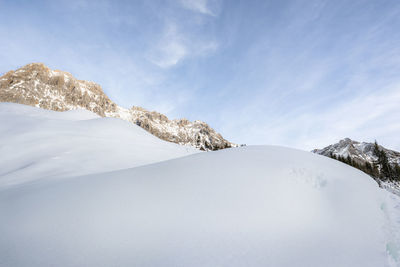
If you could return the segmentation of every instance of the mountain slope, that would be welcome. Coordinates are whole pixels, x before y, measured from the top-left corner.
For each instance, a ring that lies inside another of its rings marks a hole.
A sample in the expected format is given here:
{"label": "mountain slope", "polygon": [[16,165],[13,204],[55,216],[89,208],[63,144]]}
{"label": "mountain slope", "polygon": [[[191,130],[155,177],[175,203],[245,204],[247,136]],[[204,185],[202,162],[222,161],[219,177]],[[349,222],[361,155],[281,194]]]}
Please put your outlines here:
{"label": "mountain slope", "polygon": [[[355,141],[348,138],[346,138],[336,143],[328,146],[322,149],[316,149],[311,152],[326,156],[330,156],[331,154],[344,157],[350,156],[353,160],[360,164],[365,164],[366,161],[372,164],[377,160],[377,156],[374,153],[374,143],[362,142]],[[400,164],[400,152],[392,150],[379,146],[381,150],[383,150],[388,157],[389,163],[394,164]]]}
{"label": "mountain slope", "polygon": [[378,145],[378,150],[381,150],[380,154],[384,154],[385,158],[387,158],[386,168],[386,172],[382,170],[383,166],[382,161],[375,152],[375,143],[359,142],[346,138],[336,143],[328,146],[322,149],[315,149],[311,152],[336,159],[361,170],[375,179],[379,184],[379,185],[387,190],[400,196],[400,153],[396,151],[385,148],[382,146]]}
{"label": "mountain slope", "polygon": [[13,103],[0,103],[0,188],[46,179],[51,179],[123,169],[175,158],[199,152],[198,150],[189,146],[182,146],[161,140],[137,126],[121,120],[112,118],[102,118],[91,112],[84,110],[76,110],[64,112],[55,112]]}
{"label": "mountain slope", "polygon": [[239,148],[207,153],[200,153],[177,159],[130,169],[61,180],[45,181],[35,185],[26,185],[0,192],[0,266],[279,266],[326,266],[364,266],[399,266],[399,198],[382,190],[366,175],[355,169],[328,158],[306,152],[280,147],[260,146]]}
{"label": "mountain slope", "polygon": [[190,145],[203,150],[216,150],[237,146],[226,140],[205,123],[200,121],[191,122],[185,119],[175,120],[169,120],[165,115],[155,112],[151,112],[139,107],[133,107],[130,109],[126,109],[117,105],[108,98],[98,84],[91,82],[76,79],[70,73],[56,70],[52,70],[40,63],[31,63],[15,71],[11,71],[0,77],[0,102],[11,102],[34,106],[55,111],[64,111],[76,109],[85,109],[93,112],[102,117],[110,117],[122,119],[138,125],[154,135],[164,140],[180,144]]}

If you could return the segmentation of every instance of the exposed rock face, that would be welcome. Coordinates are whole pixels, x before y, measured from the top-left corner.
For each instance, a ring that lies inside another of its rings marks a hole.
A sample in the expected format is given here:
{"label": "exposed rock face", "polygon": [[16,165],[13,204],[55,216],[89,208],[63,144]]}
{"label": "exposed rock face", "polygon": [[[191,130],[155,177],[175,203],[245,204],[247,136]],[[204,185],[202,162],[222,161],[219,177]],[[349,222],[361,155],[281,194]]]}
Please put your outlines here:
{"label": "exposed rock face", "polygon": [[[373,164],[377,159],[376,155],[374,155],[374,143],[360,142],[355,141],[348,138],[346,138],[336,143],[328,146],[322,149],[315,149],[311,152],[330,157],[332,155],[345,157],[350,156],[352,160],[359,164],[363,165],[367,162]],[[400,164],[400,153],[383,147],[379,146],[386,154],[390,163],[393,164],[395,163]]]}
{"label": "exposed rock face", "polygon": [[70,73],[56,70],[52,70],[40,63],[31,63],[15,71],[10,71],[0,78],[0,101],[24,104],[57,111],[65,111],[75,109],[85,109],[93,112],[103,117],[110,117],[119,118],[136,124],[143,128],[154,135],[164,140],[185,145],[190,145],[203,150],[215,150],[238,146],[226,140],[205,123],[200,121],[191,122],[185,119],[175,120],[169,120],[165,115],[152,111],[148,111],[140,107],[135,106],[130,109],[126,109],[117,105],[106,96],[100,86],[93,82],[78,80],[73,77]]}

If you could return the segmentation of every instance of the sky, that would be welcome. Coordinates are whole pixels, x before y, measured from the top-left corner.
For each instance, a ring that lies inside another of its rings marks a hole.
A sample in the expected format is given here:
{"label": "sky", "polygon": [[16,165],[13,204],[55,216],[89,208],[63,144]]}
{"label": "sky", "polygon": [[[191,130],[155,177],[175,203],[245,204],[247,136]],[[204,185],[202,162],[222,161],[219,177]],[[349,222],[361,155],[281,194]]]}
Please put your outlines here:
{"label": "sky", "polygon": [[250,145],[266,144],[287,146],[307,150],[323,147],[347,137],[360,141],[377,142],[391,149],[400,150],[400,0],[305,0],[301,1],[289,0],[224,0],[162,0],[124,1],[92,0],[62,1],[0,0],[0,74],[33,62],[41,62],[53,69],[68,71],[79,79],[94,81],[102,86],[105,93],[118,105],[128,108],[134,105],[164,113],[170,118],[184,118],[204,121],[232,142]]}

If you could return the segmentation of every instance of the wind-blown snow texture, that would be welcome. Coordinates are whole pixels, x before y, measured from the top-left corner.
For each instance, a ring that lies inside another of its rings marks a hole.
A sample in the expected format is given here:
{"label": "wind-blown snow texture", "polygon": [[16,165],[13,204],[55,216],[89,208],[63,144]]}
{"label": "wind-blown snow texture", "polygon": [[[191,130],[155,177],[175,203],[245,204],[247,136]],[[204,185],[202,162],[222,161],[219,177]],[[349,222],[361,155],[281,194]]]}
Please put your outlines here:
{"label": "wind-blown snow texture", "polygon": [[[36,179],[36,183],[20,183],[15,186],[0,189],[0,266],[291,266],[363,266],[399,266],[400,202],[396,196],[379,188],[375,182],[362,172],[332,159],[304,151],[272,146],[251,146],[197,154],[128,169],[59,179]],[[73,128],[80,135],[85,132],[80,129],[93,123],[107,131],[108,122],[120,122],[108,119],[90,119],[92,115],[85,112],[88,120],[67,120],[69,137],[73,137]],[[60,124],[56,127],[49,121],[38,125],[36,140],[28,132],[26,136],[40,143],[42,151],[51,151],[56,142],[50,138],[37,139],[64,124],[57,120]],[[154,138],[144,131],[137,132],[131,130],[137,137],[137,145],[153,147]],[[12,128],[1,128],[1,137],[14,135]],[[120,145],[113,152],[114,156],[122,158],[125,153]],[[53,112],[28,119],[46,120]],[[85,153],[75,153],[76,160],[86,157]],[[43,162],[52,165],[51,158],[43,157]],[[98,155],[100,169],[104,155]],[[8,164],[20,161],[16,155]],[[164,147],[173,153],[176,146]],[[20,120],[27,116],[23,107]],[[111,136],[103,136],[103,140],[114,140]]]}

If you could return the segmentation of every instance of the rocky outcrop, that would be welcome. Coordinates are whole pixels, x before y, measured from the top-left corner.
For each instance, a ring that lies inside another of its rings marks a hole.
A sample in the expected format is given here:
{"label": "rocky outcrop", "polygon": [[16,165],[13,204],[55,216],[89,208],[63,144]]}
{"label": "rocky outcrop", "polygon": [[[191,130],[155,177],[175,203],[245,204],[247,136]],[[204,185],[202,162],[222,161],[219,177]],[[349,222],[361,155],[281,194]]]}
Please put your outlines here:
{"label": "rocky outcrop", "polygon": [[75,109],[85,109],[95,113],[103,117],[110,117],[119,118],[134,123],[156,136],[164,140],[184,145],[190,145],[203,150],[217,150],[237,146],[226,140],[218,133],[205,123],[200,121],[191,122],[185,119],[171,120],[166,116],[154,111],[149,111],[144,108],[133,106],[130,110],[119,106],[109,99],[102,90],[101,86],[93,82],[79,80],[73,77],[70,73],[57,70],[52,70],[40,63],[31,63],[15,71],[11,71],[0,77],[0,101],[18,103],[56,111],[65,111]]}
{"label": "rocky outcrop", "polygon": [[[373,164],[377,160],[377,156],[374,153],[374,143],[362,142],[355,141],[348,138],[346,138],[336,143],[328,146],[322,149],[315,149],[311,152],[329,157],[334,156],[338,157],[340,156],[345,158],[349,157],[358,164],[363,165],[367,162]],[[400,153],[396,151],[392,150],[379,146],[380,149],[384,151],[388,158],[390,164],[400,164]]]}
{"label": "rocky outcrop", "polygon": [[29,105],[57,111],[63,111],[80,108],[89,110],[101,116],[105,116],[105,111],[116,111],[116,104],[111,101],[103,92],[101,88],[98,84],[92,82],[77,80],[69,73],[61,71],[55,71],[51,70],[41,63],[36,64],[29,64],[15,71],[10,71],[0,78],[0,100],[3,102],[11,102]]}

